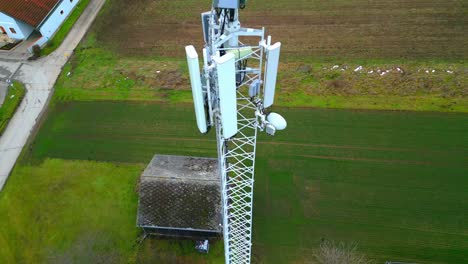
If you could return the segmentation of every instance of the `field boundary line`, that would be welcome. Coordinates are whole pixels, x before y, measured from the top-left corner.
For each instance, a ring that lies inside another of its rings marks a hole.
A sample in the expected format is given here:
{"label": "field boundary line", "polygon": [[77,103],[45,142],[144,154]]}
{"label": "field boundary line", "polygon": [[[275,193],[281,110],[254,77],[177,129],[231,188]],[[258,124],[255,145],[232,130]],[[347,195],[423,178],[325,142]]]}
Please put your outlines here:
{"label": "field boundary line", "polygon": [[363,158],[343,157],[333,156],[313,155],[294,155],[297,157],[309,158],[322,159],[330,160],[343,161],[353,161],[374,162],[378,162],[392,164],[409,164],[418,165],[437,166],[446,167],[452,165],[445,163],[437,163],[425,161],[407,160],[399,160],[379,159]]}
{"label": "field boundary line", "polygon": [[397,148],[375,147],[350,146],[348,145],[338,146],[340,145],[317,144],[302,143],[286,142],[275,142],[259,141],[260,144],[279,145],[295,146],[312,147],[325,148],[348,149],[354,149],[369,150],[386,151],[409,152],[419,152],[442,153],[453,153],[453,151],[466,151],[461,149],[450,150],[450,151],[422,149],[413,149]]}

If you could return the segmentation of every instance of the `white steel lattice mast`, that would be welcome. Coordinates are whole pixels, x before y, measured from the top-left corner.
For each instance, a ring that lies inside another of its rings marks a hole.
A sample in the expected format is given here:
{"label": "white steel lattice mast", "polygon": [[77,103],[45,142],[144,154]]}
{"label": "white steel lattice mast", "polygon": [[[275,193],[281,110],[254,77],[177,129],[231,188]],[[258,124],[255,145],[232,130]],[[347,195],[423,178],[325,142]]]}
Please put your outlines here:
{"label": "white steel lattice mast", "polygon": [[[204,65],[200,75],[198,55],[193,46],[187,46],[186,50],[198,127],[201,133],[207,133],[210,127],[216,127],[219,164],[222,187],[223,231],[226,263],[250,263],[251,258],[254,175],[257,128],[273,136],[276,130],[286,129],[286,121],[277,113],[268,113],[267,109],[273,104],[275,92],[276,80],[281,43],[271,44],[271,37],[264,39],[264,29],[242,28],[239,21],[239,9],[245,7],[245,0],[214,0],[212,10],[201,14],[205,43],[203,53]],[[266,64],[262,63],[266,55]]]}

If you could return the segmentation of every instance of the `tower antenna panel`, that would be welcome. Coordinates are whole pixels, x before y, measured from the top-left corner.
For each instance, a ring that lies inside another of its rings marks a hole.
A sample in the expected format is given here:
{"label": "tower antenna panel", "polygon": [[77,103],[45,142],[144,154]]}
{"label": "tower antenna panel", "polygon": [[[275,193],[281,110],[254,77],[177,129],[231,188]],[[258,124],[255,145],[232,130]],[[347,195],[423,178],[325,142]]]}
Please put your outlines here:
{"label": "tower antenna panel", "polygon": [[217,56],[213,58],[216,64],[217,74],[217,81],[219,89],[219,105],[223,135],[226,139],[230,138],[236,134],[238,130],[237,115],[236,79],[235,58],[233,54],[229,53],[221,57]]}
{"label": "tower antenna panel", "polygon": [[207,12],[201,13],[202,26],[204,39],[205,43],[209,43],[210,25],[211,11],[209,11]]}
{"label": "tower antenna panel", "polygon": [[207,115],[206,111],[205,102],[206,102],[202,87],[200,74],[199,63],[198,55],[194,47],[190,45],[185,48],[186,52],[188,66],[189,70],[192,92],[197,123],[198,128],[201,133],[207,133],[208,129],[207,120]]}
{"label": "tower antenna panel", "polygon": [[272,45],[267,48],[267,60],[265,74],[264,98],[264,108],[267,108],[273,105],[274,101],[276,84],[280,53],[281,44],[282,43],[278,42]]}
{"label": "tower antenna panel", "polygon": [[[197,116],[200,132],[207,125],[216,127],[219,171],[221,182],[223,221],[223,232],[225,260],[226,264],[249,264],[252,256],[252,231],[256,146],[258,129],[270,135],[287,127],[286,120],[277,113],[268,116],[264,108],[272,106],[274,100],[281,43],[270,45],[272,39],[265,40],[265,29],[242,28],[239,18],[239,8],[245,7],[246,0],[213,0],[212,10],[202,14],[203,37],[205,41],[203,56],[204,61],[201,81],[197,55],[193,47],[186,48]],[[208,108],[209,121],[204,107]],[[263,62],[266,53],[267,63]]]}

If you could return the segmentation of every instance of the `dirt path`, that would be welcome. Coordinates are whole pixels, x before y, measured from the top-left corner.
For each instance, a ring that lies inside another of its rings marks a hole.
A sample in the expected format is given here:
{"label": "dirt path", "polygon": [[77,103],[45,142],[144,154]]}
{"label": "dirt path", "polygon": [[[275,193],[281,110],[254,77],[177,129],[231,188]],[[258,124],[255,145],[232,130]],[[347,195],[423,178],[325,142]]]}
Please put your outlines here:
{"label": "dirt path", "polygon": [[[59,48],[54,52],[48,56],[36,61],[23,61],[16,70],[13,79],[19,80],[25,84],[27,91],[26,95],[15,114],[11,120],[6,130],[0,139],[0,191],[2,189],[15,164],[15,163],[35,126],[37,121],[47,105],[53,91],[53,87],[63,66],[68,60],[73,51],[81,40],[94,20],[106,0],[91,0],[88,6],[73,27]],[[4,63],[8,63],[9,59],[3,59]]]}

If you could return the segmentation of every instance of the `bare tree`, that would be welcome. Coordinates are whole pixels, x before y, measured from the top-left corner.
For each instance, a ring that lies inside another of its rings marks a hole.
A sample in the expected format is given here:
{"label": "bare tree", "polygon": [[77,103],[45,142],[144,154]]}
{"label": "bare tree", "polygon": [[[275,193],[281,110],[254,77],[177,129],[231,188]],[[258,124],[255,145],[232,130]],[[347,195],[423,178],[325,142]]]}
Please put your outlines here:
{"label": "bare tree", "polygon": [[356,243],[347,244],[342,242],[340,243],[336,243],[332,241],[323,241],[318,249],[314,253],[315,259],[317,263],[324,264],[370,264],[375,263],[364,255],[358,252]]}

